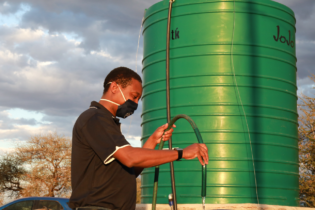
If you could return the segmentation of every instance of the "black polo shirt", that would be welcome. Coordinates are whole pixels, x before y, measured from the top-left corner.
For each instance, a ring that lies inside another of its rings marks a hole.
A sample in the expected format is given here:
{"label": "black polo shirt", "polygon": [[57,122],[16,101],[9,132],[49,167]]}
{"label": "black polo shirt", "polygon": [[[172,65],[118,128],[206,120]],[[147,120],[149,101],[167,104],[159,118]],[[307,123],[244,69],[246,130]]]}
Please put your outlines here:
{"label": "black polo shirt", "polygon": [[81,114],[77,120],[73,128],[72,147],[71,174],[72,194],[69,203],[69,207],[72,208],[87,206],[98,206],[112,209],[127,210],[131,210],[135,209],[136,199],[136,179],[134,169],[127,167],[111,156],[119,149],[130,145],[121,133],[119,120],[112,115],[107,109],[97,102],[93,101],[90,108]]}

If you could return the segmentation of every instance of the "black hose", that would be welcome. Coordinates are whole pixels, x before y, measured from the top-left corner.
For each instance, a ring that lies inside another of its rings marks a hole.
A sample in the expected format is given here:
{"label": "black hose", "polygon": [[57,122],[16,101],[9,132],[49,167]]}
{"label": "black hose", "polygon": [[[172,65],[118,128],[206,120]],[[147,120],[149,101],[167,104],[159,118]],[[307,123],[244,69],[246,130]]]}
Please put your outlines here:
{"label": "black hose", "polygon": [[[167,121],[169,124],[171,120],[170,101],[170,54],[170,35],[171,17],[173,0],[170,0],[169,5],[168,19],[167,26],[167,37],[166,56],[166,86],[167,112]],[[171,181],[173,198],[174,206],[174,210],[177,210],[177,200],[175,183],[174,166],[173,162],[170,162]],[[172,138],[170,138],[168,142],[169,142],[169,149],[172,150]]]}
{"label": "black hose", "polygon": [[[193,128],[198,141],[198,143],[203,143],[202,137],[198,128],[194,121],[188,116],[183,114],[181,114],[176,116],[169,122],[168,127],[164,132],[170,130],[175,122],[179,119],[182,118],[186,119],[190,124],[192,128]],[[157,194],[158,186],[159,166],[156,166],[155,169],[154,187],[153,194],[152,206],[152,210],[156,210],[156,206]],[[206,179],[207,166],[205,165],[203,166],[202,167],[202,179],[201,196],[203,199],[202,198],[203,207],[205,207],[206,187],[206,183],[207,177]],[[164,145],[164,141],[161,141],[159,145],[159,150],[161,150],[162,149]]]}
{"label": "black hose", "polygon": [[[172,5],[174,0],[170,0],[169,5],[168,19],[167,26],[167,37],[166,44],[167,42],[166,51],[166,97],[167,105],[166,103],[167,109],[167,121],[170,125],[171,118],[170,105],[170,76],[169,72],[170,56],[170,29],[171,21]],[[175,184],[174,167],[173,162],[170,162],[171,181],[173,198],[174,206],[174,210],[177,210],[177,201]],[[154,185],[154,191],[155,195],[157,195],[157,187],[159,172],[159,166],[156,166],[155,170]],[[156,210],[156,197],[157,196],[153,196],[152,205],[152,210]],[[172,150],[172,138],[170,138],[168,142],[169,142],[169,149]],[[163,144],[161,142],[160,144],[160,148],[162,144],[162,148],[164,143],[162,140]]]}

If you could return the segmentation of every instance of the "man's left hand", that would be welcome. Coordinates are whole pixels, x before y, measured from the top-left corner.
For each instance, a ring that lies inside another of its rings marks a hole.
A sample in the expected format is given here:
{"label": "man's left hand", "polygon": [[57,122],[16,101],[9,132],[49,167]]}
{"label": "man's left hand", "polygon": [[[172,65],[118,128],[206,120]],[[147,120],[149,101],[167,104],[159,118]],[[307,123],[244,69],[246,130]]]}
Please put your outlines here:
{"label": "man's left hand", "polygon": [[[154,132],[150,138],[152,138],[153,142],[154,140],[156,144],[159,144],[162,138],[163,141],[165,141],[169,140],[172,135],[172,132],[175,130],[172,128],[169,130],[165,132],[165,134],[164,132],[166,128],[168,127],[168,123],[165,124],[157,128],[155,132]],[[176,127],[174,124],[172,127]],[[163,136],[163,132],[164,134]]]}

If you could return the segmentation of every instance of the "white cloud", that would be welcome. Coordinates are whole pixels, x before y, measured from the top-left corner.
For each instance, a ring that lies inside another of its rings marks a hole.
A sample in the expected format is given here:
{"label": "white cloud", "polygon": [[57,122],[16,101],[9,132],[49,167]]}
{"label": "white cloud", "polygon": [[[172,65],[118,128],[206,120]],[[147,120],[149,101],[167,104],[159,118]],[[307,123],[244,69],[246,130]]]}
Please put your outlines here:
{"label": "white cloud", "polygon": [[11,63],[15,63],[19,60],[20,60],[23,55],[24,54],[20,54],[12,52],[9,50],[1,50],[0,53],[0,60],[4,61],[2,62]]}
{"label": "white cloud", "polygon": [[5,38],[7,39],[4,41],[8,42],[21,43],[33,41],[37,40],[44,36],[45,34],[44,30],[37,29],[35,30],[19,28],[16,28],[13,33],[9,34],[11,35]]}
{"label": "white cloud", "polygon": [[8,129],[1,129],[0,132],[1,139],[10,139],[16,137],[18,132],[20,133],[19,136],[23,136],[28,135],[29,137],[37,134],[43,132],[53,132],[52,128],[49,126],[39,126],[21,125],[15,125],[13,124],[12,128]]}
{"label": "white cloud", "polygon": [[83,40],[82,37],[79,36],[79,35],[72,32],[73,33],[62,33],[62,34],[65,38],[66,40],[75,44],[75,46],[77,46],[81,44]]}
{"label": "white cloud", "polygon": [[141,147],[142,145],[141,146],[141,141],[139,140],[135,140],[126,138],[128,142],[129,142],[131,146],[136,147]]}
{"label": "white cloud", "polygon": [[34,119],[38,121],[42,120],[42,119],[44,115],[41,113],[32,111],[22,110],[24,109],[19,109],[13,108],[15,109],[12,109],[4,111],[4,112],[8,113],[8,117],[12,119],[22,119],[20,118],[29,119]]}
{"label": "white cloud", "polygon": [[308,77],[302,79],[298,79],[297,83],[298,85],[298,95],[300,96],[305,95],[311,97],[315,97],[315,81],[312,80]]}

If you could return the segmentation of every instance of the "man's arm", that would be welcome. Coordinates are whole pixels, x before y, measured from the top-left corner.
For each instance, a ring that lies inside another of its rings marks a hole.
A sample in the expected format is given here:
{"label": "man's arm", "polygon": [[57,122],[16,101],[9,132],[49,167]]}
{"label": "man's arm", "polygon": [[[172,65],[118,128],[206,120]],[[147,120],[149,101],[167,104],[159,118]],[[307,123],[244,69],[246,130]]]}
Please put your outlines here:
{"label": "man's arm", "polygon": [[[149,139],[148,139],[145,144],[144,144],[142,148],[145,149],[150,149],[154,150],[157,144],[153,141],[149,141]],[[136,177],[138,177],[140,175],[144,168],[138,167],[134,167],[134,169]]]}
{"label": "man's arm", "polygon": [[[123,164],[129,167],[146,168],[155,166],[163,164],[177,160],[178,156],[178,152],[173,150],[156,150],[140,148],[135,148],[128,146],[118,150],[113,156]],[[205,144],[193,144],[183,149],[183,159],[193,159],[197,157],[202,165],[208,164],[208,150]]]}
{"label": "man's arm", "polygon": [[[151,167],[163,164],[174,161],[178,159],[178,152],[173,150],[154,150],[157,144],[161,141],[167,141],[172,136],[173,128],[168,131],[164,133],[164,131],[168,126],[168,124],[165,124],[156,129],[156,130],[149,138],[143,146],[142,148],[134,148],[130,146],[122,148],[115,152],[113,156],[123,164],[129,167],[135,167],[135,175],[138,176],[142,172],[143,168]],[[187,159],[193,159],[197,157],[202,165],[208,164],[208,150],[205,144],[192,144],[184,149],[182,158]],[[174,124],[173,127],[177,127]]]}
{"label": "man's arm", "polygon": [[177,151],[171,150],[172,151],[166,150],[156,150],[140,148],[136,148],[129,146],[118,150],[114,155],[113,155],[115,159],[119,160],[121,163],[130,168],[133,167],[145,168],[152,167],[158,165],[159,165],[173,161],[177,159],[178,155]]}

